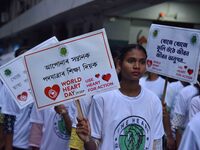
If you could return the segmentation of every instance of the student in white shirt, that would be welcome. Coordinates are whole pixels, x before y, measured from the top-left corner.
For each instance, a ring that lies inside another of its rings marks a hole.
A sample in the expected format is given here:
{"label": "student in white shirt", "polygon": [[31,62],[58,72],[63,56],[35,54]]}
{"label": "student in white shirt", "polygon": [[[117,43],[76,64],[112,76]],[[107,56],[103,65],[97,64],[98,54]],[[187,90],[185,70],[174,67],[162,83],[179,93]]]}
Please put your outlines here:
{"label": "student in white shirt", "polygon": [[[71,132],[72,124],[75,121],[76,117],[76,110],[75,105],[72,103],[74,102],[70,102],[64,105],[59,105],[54,108],[47,108],[43,110],[38,110],[34,107],[31,113],[31,119],[32,126],[29,144],[32,148],[34,150],[38,149],[43,150],[56,150],[54,149],[63,150],[69,150],[69,141]],[[39,129],[40,128],[39,132],[34,130],[36,125]]]}
{"label": "student in white shirt", "polygon": [[147,75],[146,75],[141,78],[140,77],[140,82],[139,82],[141,86],[143,86],[155,93],[160,99],[160,100],[162,99],[165,82],[165,79],[164,79],[160,76],[159,75],[154,73],[148,72]]}
{"label": "student in white shirt", "polygon": [[[146,61],[147,55],[145,49],[141,46],[137,44],[132,44],[134,45],[129,45],[121,50],[118,65],[120,72],[119,74],[121,79],[120,82],[121,87],[119,90],[115,90],[107,92],[93,96],[92,104],[91,105],[89,115],[89,122],[85,119],[78,119],[79,122],[77,126],[77,133],[84,142],[85,148],[87,150],[94,150],[98,149],[105,150],[105,149],[114,150],[124,149],[126,147],[130,149],[157,149],[162,150],[162,137],[164,133],[162,121],[162,107],[161,102],[155,94],[149,90],[139,85],[139,80],[142,76],[146,70]],[[91,137],[90,134],[90,125],[91,127]]]}
{"label": "student in white shirt", "polygon": [[[5,149],[8,150],[24,150],[28,149],[28,140],[30,125],[29,121],[29,117],[32,106],[32,104],[31,104],[20,110],[8,91],[5,86],[3,86],[3,90],[2,95],[3,93],[2,104],[2,112],[4,115],[4,119],[5,145]],[[22,47],[15,51],[15,57],[17,57],[27,51],[29,49],[26,47]]]}
{"label": "student in white shirt", "polygon": [[[32,124],[30,137],[29,142],[29,144],[32,150],[56,150],[54,149],[63,150],[68,150],[69,148],[69,141],[72,127],[76,127],[77,110],[76,105],[74,101],[61,105],[59,105],[54,108],[46,108],[40,111],[36,109],[35,104],[34,106],[31,113],[31,124]],[[91,101],[91,98],[88,98],[84,97],[84,99],[80,98],[80,104],[82,109],[83,115],[87,116]]]}
{"label": "student in white shirt", "polygon": [[179,150],[200,150],[200,112],[196,114],[191,120],[188,124],[185,130],[182,138],[181,141],[179,148]]}
{"label": "student in white shirt", "polygon": [[185,128],[189,121],[189,106],[192,98],[198,94],[198,90],[196,86],[198,85],[190,85],[185,87],[178,93],[178,95],[176,97],[176,101],[175,105],[174,114],[172,121],[172,127],[176,129],[176,140],[177,146],[178,148],[182,135],[182,134]]}
{"label": "student in white shirt", "polygon": [[200,112],[200,95],[193,97],[190,104],[189,111],[189,120],[191,120],[196,113]]}

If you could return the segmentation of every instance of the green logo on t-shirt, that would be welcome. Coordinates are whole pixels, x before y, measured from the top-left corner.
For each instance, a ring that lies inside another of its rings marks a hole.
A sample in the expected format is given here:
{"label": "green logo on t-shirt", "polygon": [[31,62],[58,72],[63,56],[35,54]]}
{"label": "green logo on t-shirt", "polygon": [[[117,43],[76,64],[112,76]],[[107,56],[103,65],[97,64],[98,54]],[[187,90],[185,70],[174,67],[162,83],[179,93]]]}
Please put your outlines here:
{"label": "green logo on t-shirt", "polygon": [[145,142],[145,134],[144,129],[140,126],[135,124],[131,124],[133,125],[130,125],[125,128],[124,129],[124,134],[119,136],[119,140],[120,150],[144,150]]}
{"label": "green logo on t-shirt", "polygon": [[69,140],[70,136],[68,131],[66,129],[65,123],[63,117],[61,115],[57,114],[55,114],[54,119],[54,131],[58,137],[64,139],[65,140]]}
{"label": "green logo on t-shirt", "polygon": [[117,126],[115,129],[114,134],[114,149],[117,150],[144,150],[149,149],[150,143],[151,132],[150,127],[144,118],[142,118],[138,116],[129,116],[121,121]]}
{"label": "green logo on t-shirt", "polygon": [[63,134],[66,134],[66,128],[65,123],[63,117],[62,119],[58,121],[58,127],[59,131]]}

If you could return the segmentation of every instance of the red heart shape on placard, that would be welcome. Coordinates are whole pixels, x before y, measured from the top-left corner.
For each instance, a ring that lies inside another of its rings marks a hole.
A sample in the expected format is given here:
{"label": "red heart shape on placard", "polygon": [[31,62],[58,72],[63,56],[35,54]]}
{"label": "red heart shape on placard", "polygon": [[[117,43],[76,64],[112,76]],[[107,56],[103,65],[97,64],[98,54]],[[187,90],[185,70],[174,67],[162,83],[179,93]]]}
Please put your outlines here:
{"label": "red heart shape on placard", "polygon": [[56,100],[57,96],[58,96],[60,91],[60,87],[59,86],[55,84],[54,86],[53,84],[52,88],[50,87],[46,87],[44,91],[45,95],[51,99],[54,100]]}
{"label": "red heart shape on placard", "polygon": [[147,66],[150,67],[152,66],[152,60],[147,60]]}
{"label": "red heart shape on placard", "polygon": [[111,76],[111,74],[109,73],[107,74],[102,76],[102,79],[108,82],[110,80]]}
{"label": "red heart shape on placard", "polygon": [[190,76],[193,72],[193,70],[192,69],[188,69],[187,71]]}
{"label": "red heart shape on placard", "polygon": [[26,101],[28,96],[28,93],[27,92],[23,92],[17,96],[17,99],[21,101]]}
{"label": "red heart shape on placard", "polygon": [[100,74],[96,74],[95,77],[98,78],[100,77]]}
{"label": "red heart shape on placard", "polygon": [[184,66],[185,69],[187,69],[187,66]]}

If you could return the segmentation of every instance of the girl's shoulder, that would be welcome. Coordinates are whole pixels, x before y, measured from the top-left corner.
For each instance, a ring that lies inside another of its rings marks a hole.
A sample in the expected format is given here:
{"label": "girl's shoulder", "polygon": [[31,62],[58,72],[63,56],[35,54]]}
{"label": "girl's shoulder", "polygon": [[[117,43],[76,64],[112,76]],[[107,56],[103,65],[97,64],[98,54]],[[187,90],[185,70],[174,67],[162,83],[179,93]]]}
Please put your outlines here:
{"label": "girl's shoulder", "polygon": [[155,93],[148,89],[144,87],[142,87],[143,93],[144,98],[147,99],[149,100],[147,101],[151,101],[156,102],[156,103],[161,101],[157,95]]}
{"label": "girl's shoulder", "polygon": [[115,96],[118,92],[120,90],[116,89],[114,90],[106,91],[102,93],[98,93],[94,95],[93,96],[94,99],[102,97],[111,97]]}

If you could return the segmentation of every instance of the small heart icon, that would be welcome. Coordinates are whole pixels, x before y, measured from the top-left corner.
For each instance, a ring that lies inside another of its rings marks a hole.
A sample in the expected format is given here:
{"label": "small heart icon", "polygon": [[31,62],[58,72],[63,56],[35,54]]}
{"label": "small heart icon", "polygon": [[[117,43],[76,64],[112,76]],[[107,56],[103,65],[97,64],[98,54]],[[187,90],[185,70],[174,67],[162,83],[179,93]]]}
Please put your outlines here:
{"label": "small heart icon", "polygon": [[96,74],[95,77],[98,78],[100,77],[100,74]]}
{"label": "small heart icon", "polygon": [[27,92],[23,92],[17,96],[18,100],[22,101],[26,101],[28,96],[28,93]]}
{"label": "small heart icon", "polygon": [[187,71],[190,76],[193,72],[193,70],[192,69],[188,69]]}
{"label": "small heart icon", "polygon": [[108,82],[110,80],[111,76],[111,74],[109,73],[104,75],[103,74],[102,79]]}
{"label": "small heart icon", "polygon": [[187,69],[187,66],[184,66],[185,69]]}
{"label": "small heart icon", "polygon": [[53,88],[49,87],[46,87],[44,91],[45,95],[51,99],[54,100],[56,100],[57,96],[58,96],[60,91],[60,87],[56,84],[51,87]]}
{"label": "small heart icon", "polygon": [[147,66],[150,67],[152,66],[152,60],[147,60]]}

